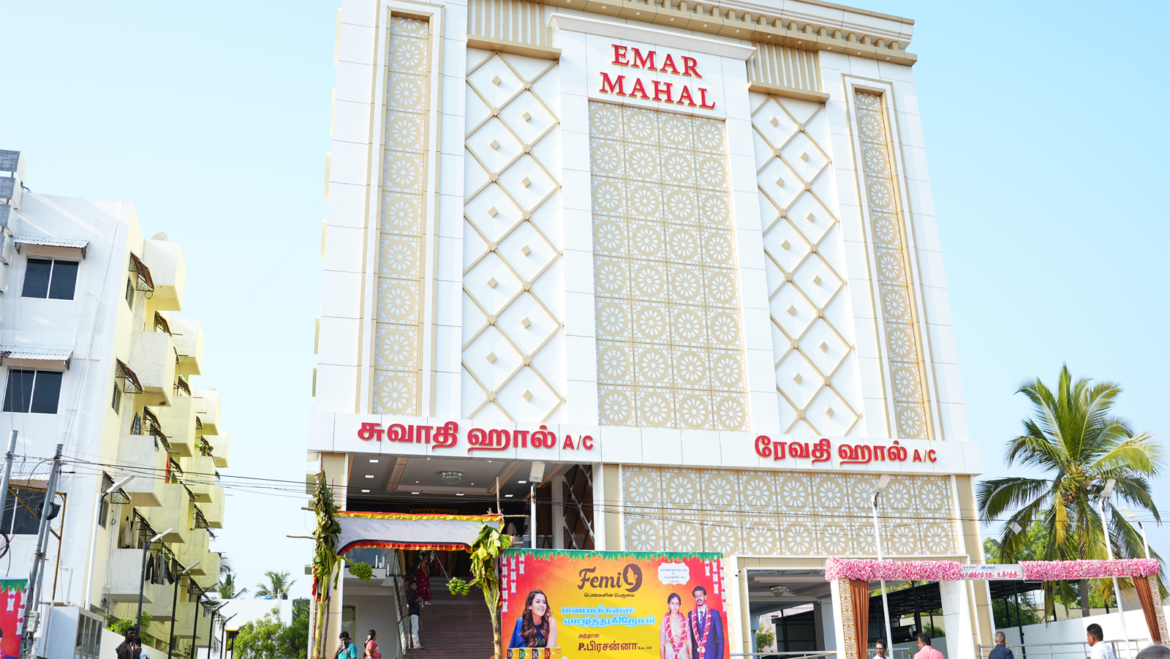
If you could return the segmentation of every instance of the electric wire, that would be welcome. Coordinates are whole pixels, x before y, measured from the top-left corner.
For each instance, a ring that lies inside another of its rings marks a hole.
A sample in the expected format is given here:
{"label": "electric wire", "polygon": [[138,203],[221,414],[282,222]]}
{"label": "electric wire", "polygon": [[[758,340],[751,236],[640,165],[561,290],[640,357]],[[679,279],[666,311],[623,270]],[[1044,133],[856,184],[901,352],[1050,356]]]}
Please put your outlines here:
{"label": "electric wire", "polygon": [[[288,497],[302,500],[311,494],[305,489],[313,485],[308,481],[304,481],[225,474],[217,477],[221,480],[217,486],[228,490]],[[388,496],[416,503],[442,503],[446,504],[495,503],[497,499],[494,493],[466,493],[457,499],[451,498],[451,494],[430,492],[418,495],[407,494],[408,490],[392,490],[354,485],[345,485],[348,497],[369,499]],[[642,515],[651,510],[663,514],[654,518],[673,521],[687,521],[670,515],[688,511],[669,506],[635,505],[623,500],[594,499],[593,510],[606,513]],[[714,512],[723,515],[779,516],[787,517],[830,518],[836,521],[860,520],[867,523],[872,520],[872,513],[784,511],[780,513],[742,508],[726,508]],[[122,473],[132,473],[137,477],[156,480],[166,480],[165,470],[147,466],[82,460],[74,459],[64,460],[96,474],[107,468],[117,469]],[[926,515],[904,516],[879,512],[879,518],[887,521],[984,523],[1007,522],[1011,518],[997,518],[985,520],[973,516],[955,515],[938,516]],[[184,476],[216,478],[217,472],[202,472],[184,471]],[[564,505],[538,499],[537,506]],[[371,489],[367,496],[355,496],[354,490]],[[511,501],[518,505],[523,499]]]}

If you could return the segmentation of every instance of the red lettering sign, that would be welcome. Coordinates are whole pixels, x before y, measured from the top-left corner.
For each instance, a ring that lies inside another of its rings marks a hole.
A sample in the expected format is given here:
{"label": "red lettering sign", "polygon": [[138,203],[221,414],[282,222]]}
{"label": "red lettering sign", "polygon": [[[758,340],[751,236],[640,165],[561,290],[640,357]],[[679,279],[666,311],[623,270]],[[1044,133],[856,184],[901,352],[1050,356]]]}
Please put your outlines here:
{"label": "red lettering sign", "polygon": [[[356,434],[361,441],[386,441],[404,443],[419,443],[431,445],[432,449],[457,447],[459,436],[459,424],[454,421],[449,421],[440,426],[411,425],[395,423],[383,429],[380,423],[363,422]],[[472,428],[467,434],[468,453],[480,451],[501,451],[513,448],[555,449],[558,441],[556,432],[541,424],[537,430],[518,430]],[[589,435],[580,435],[575,441],[571,435],[565,435],[561,449],[593,451],[594,439]]]}
{"label": "red lettering sign", "polygon": [[[715,100],[708,98],[708,88],[697,88],[694,93],[688,85],[656,80],[645,81],[641,78],[632,76],[633,81],[629,92],[625,88],[625,75],[612,75],[602,70],[599,93],[640,98],[644,100],[696,107],[707,110],[713,110],[716,106]],[[673,55],[668,53],[661,59],[661,67],[656,65],[657,52],[653,50],[643,51],[636,47],[629,47],[617,44],[611,44],[613,51],[612,65],[701,79],[696,58],[682,55],[678,58],[682,63],[682,73],[679,72]],[[648,85],[652,85],[653,98],[648,91]],[[699,102],[695,103],[696,91]],[[677,89],[677,100],[673,94]],[[629,52],[632,48],[632,58]]]}
{"label": "red lettering sign", "polygon": [[[912,458],[909,451],[900,445],[899,440],[893,440],[890,446],[882,446],[841,444],[836,449],[839,465],[866,464],[873,462],[937,462],[937,452],[933,449],[924,450],[915,449]],[[807,443],[775,441],[766,435],[759,435],[755,440],[755,452],[760,457],[778,461],[790,458],[803,459],[811,459],[813,464],[828,461],[832,454],[831,442],[826,438],[822,438],[811,445]]]}

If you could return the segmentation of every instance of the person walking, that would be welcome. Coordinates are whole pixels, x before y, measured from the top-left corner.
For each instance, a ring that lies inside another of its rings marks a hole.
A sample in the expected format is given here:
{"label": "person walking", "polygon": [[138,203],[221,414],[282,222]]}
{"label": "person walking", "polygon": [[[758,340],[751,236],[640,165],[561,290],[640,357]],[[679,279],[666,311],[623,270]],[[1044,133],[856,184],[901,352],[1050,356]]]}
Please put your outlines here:
{"label": "person walking", "polygon": [[364,654],[364,659],[381,659],[381,655],[376,640],[376,634],[375,630],[370,630],[365,643]]}
{"label": "person walking", "polygon": [[994,638],[995,642],[995,646],[989,655],[989,659],[1014,659],[1014,655],[1012,651],[1006,647],[1006,637],[1003,631],[997,631]]}
{"label": "person walking", "polygon": [[917,636],[917,642],[919,650],[914,656],[914,659],[945,659],[944,655],[939,651],[935,649],[931,646],[931,637],[924,633],[919,633]]}
{"label": "person walking", "polygon": [[411,621],[411,640],[414,648],[419,649],[423,648],[419,639],[419,619],[421,607],[421,598],[418,592],[418,587],[416,582],[412,581],[409,585],[407,592],[408,613]]}
{"label": "person walking", "polygon": [[432,556],[430,551],[423,551],[420,560],[415,580],[418,586],[418,594],[424,603],[429,603],[431,598],[430,577],[430,569]]}
{"label": "person walking", "polygon": [[339,635],[339,644],[338,649],[335,655],[335,659],[357,659],[357,650],[350,637],[348,632],[342,631]]}

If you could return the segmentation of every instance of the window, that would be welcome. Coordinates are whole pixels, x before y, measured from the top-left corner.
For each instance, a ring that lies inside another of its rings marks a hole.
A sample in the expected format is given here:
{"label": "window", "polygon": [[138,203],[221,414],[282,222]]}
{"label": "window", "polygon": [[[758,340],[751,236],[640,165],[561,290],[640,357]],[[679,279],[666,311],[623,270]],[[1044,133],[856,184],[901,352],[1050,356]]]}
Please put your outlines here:
{"label": "window", "polygon": [[133,310],[134,296],[134,288],[132,280],[128,279],[126,284],[125,295],[125,299],[130,309]]}
{"label": "window", "polygon": [[44,491],[31,490],[20,486],[10,486],[3,513],[0,529],[6,533],[28,535],[34,535],[38,533],[39,525],[39,518],[36,513],[45,498]]}
{"label": "window", "polygon": [[120,409],[122,398],[122,391],[119,383],[116,378],[113,389],[112,408],[116,414],[120,414]]}
{"label": "window", "polygon": [[59,372],[10,369],[4,401],[3,412],[56,414],[59,400],[63,374]]}
{"label": "window", "polygon": [[73,300],[79,266],[79,262],[29,258],[27,264],[26,273],[22,293],[23,297]]}
{"label": "window", "polygon": [[[107,526],[110,507],[109,496],[102,496],[99,514],[99,524],[104,528]],[[103,472],[102,477],[101,493],[103,494],[109,490],[114,484],[113,478],[107,474]]]}

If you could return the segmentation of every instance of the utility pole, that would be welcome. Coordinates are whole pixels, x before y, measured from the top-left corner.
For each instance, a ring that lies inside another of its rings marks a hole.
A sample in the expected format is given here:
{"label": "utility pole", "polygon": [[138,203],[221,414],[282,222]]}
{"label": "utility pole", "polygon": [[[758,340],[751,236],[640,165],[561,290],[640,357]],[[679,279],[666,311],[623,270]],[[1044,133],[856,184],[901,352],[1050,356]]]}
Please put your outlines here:
{"label": "utility pole", "polygon": [[43,576],[47,540],[50,518],[57,482],[61,467],[61,457],[64,444],[57,444],[52,468],[41,508],[41,514],[34,560],[28,583],[28,601],[19,636],[21,640],[20,657],[32,657],[33,638],[39,625],[40,608],[39,601],[42,595],[41,583]]}
{"label": "utility pole", "polygon": [[10,481],[15,448],[18,434],[18,430],[12,430],[10,436],[10,441],[5,461],[5,466],[2,484],[0,484],[0,512],[5,509]]}

